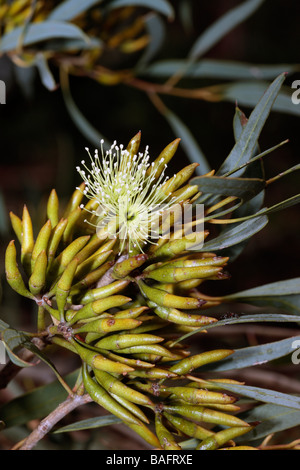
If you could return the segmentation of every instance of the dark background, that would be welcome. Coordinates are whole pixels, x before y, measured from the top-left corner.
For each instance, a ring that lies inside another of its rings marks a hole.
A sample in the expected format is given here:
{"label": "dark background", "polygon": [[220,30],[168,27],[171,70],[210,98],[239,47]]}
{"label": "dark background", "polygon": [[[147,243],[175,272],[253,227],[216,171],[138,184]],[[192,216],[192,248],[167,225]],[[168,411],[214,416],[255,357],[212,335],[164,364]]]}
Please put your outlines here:
{"label": "dark background", "polygon": [[[13,236],[9,223],[8,215],[10,210],[21,216],[23,204],[27,204],[33,217],[37,217],[51,189],[55,187],[62,200],[66,200],[80,181],[74,167],[86,156],[85,147],[92,146],[74,124],[65,106],[60,88],[52,92],[46,90],[37,76],[30,87],[20,87],[14,68],[8,58],[1,58],[0,63],[0,79],[5,81],[7,88],[6,104],[0,106],[0,126],[1,144],[0,149],[1,241],[0,254],[3,295],[1,318],[18,327],[23,327],[32,321],[31,305],[25,300],[16,299],[4,280],[3,256],[7,243]],[[125,144],[140,130],[142,131],[142,148],[148,144],[153,158],[175,137],[168,124],[152,105],[144,93],[121,84],[116,86],[104,86],[83,77],[72,77],[70,81],[72,94],[79,108],[94,127],[110,140]],[[236,28],[206,54],[205,58],[229,59],[262,64],[299,63],[299,1],[266,0],[253,16]],[[268,283],[300,276],[299,234],[300,230],[300,207],[296,206],[271,215],[269,225],[252,238],[244,252],[228,269],[232,276],[230,281],[219,283],[216,294],[233,292]],[[211,103],[163,96],[164,103],[178,114],[194,135],[212,167],[217,169],[230,151],[234,143],[232,125],[235,108],[233,103]],[[262,133],[260,143],[262,150],[269,148],[286,139],[291,140],[288,144],[265,158],[266,173],[269,178],[299,163],[300,131],[300,118],[293,115],[272,112]],[[188,35],[177,19],[167,25],[167,35],[162,49],[156,59],[184,58],[201,31],[232,7],[242,3],[234,0],[203,2],[193,0],[194,22],[192,31]],[[295,172],[270,187],[266,196],[266,205],[269,206],[300,192],[299,172]],[[170,173],[190,162],[180,147],[170,169]],[[300,77],[299,73],[286,77],[287,86]],[[248,116],[251,108],[241,107]],[[220,83],[209,80],[207,84]],[[53,73],[58,78],[54,67]]]}

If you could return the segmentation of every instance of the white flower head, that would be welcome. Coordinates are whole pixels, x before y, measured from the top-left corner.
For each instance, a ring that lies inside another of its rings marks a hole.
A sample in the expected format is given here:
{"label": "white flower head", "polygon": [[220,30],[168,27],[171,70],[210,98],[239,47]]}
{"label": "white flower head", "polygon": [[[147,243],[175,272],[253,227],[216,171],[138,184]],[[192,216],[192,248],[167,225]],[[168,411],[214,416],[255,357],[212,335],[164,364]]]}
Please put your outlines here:
{"label": "white flower head", "polygon": [[96,212],[98,218],[96,225],[98,236],[118,237],[120,241],[120,253],[127,249],[128,253],[135,251],[143,252],[143,246],[149,242],[156,243],[152,240],[159,237],[158,224],[159,217],[165,209],[171,206],[172,200],[168,199],[169,195],[160,190],[168,178],[164,176],[164,170],[156,180],[152,166],[149,162],[148,148],[142,153],[131,155],[122,145],[118,146],[115,140],[109,151],[103,152],[103,141],[101,141],[101,157],[96,150],[93,158],[87,148],[91,163],[89,168],[84,161],[80,162],[84,168],[76,167],[86,185],[83,192],[88,198],[96,200],[98,204]]}

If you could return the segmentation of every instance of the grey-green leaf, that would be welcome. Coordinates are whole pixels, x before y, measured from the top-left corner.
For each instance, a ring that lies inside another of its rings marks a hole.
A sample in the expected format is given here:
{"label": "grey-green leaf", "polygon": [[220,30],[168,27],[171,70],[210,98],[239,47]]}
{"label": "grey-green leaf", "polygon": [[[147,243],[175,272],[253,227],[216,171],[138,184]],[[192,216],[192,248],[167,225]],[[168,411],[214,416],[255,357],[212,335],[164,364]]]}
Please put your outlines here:
{"label": "grey-green leaf", "polygon": [[19,367],[29,367],[35,364],[25,361],[19,357],[15,351],[23,347],[28,341],[28,339],[23,333],[12,328],[7,328],[2,331],[2,339],[6,348],[8,356],[13,363]]}
{"label": "grey-green leaf", "polygon": [[[282,85],[285,79],[285,74],[281,74],[275,79],[265,92],[252,112],[237,141],[230,153],[217,172],[218,175],[223,175],[230,172],[251,159],[259,137],[263,127],[270,113],[272,107]],[[241,171],[237,171],[234,176],[238,177]]]}
{"label": "grey-green leaf", "polygon": [[221,250],[229,247],[239,243],[249,238],[254,235],[265,227],[268,222],[268,218],[265,216],[261,216],[254,219],[248,220],[237,225],[233,228],[223,233],[211,240],[205,243],[203,247],[200,251],[208,251]]}
{"label": "grey-green leaf", "polygon": [[245,436],[242,438],[237,438],[235,442],[245,441],[243,440],[250,441],[261,439],[270,434],[286,430],[300,425],[300,412],[299,410],[278,405],[270,404],[263,404],[241,414],[239,417],[247,422],[254,422],[259,421],[259,424]]}
{"label": "grey-green leaf", "polygon": [[56,89],[58,85],[57,85],[52,73],[50,69],[46,58],[44,54],[40,53],[37,53],[35,59],[35,64],[39,72],[42,84],[49,90],[52,91]]}
{"label": "grey-green leaf", "polygon": [[[25,36],[22,40],[22,46],[28,46],[39,42],[57,38],[65,38],[82,39],[88,42],[88,39],[84,32],[78,27],[72,24],[56,21],[46,21],[28,25]],[[0,42],[0,51],[7,52],[14,50],[18,47],[20,35],[24,32],[22,26],[14,29],[10,32],[3,36]]]}
{"label": "grey-green leaf", "polygon": [[208,177],[202,176],[190,179],[190,184],[194,185],[198,185],[199,191],[208,194],[217,194],[225,196],[233,196],[240,198],[244,201],[250,200],[264,189],[265,185],[265,181],[261,179],[247,178],[240,178],[213,176]]}
{"label": "grey-green leaf", "polygon": [[79,51],[84,50],[101,49],[104,43],[100,38],[90,37],[88,41],[81,39],[56,39],[47,41],[43,46],[43,51],[49,51],[53,52],[57,51],[61,52],[66,51]]}
{"label": "grey-green leaf", "polygon": [[264,0],[248,0],[227,12],[204,31],[194,44],[189,53],[189,58],[193,60],[197,59],[202,56],[233,29],[253,14],[262,4]]}
{"label": "grey-green leaf", "polygon": [[295,409],[300,411],[300,397],[292,395],[283,393],[276,390],[271,390],[253,386],[232,384],[224,383],[213,382],[214,385],[218,385],[220,389],[224,389],[245,397],[251,398],[259,402],[269,403]]}
{"label": "grey-green leaf", "polygon": [[138,61],[135,68],[135,73],[138,74],[139,70],[143,71],[145,67],[159,51],[163,43],[165,36],[165,25],[162,19],[159,15],[154,13],[150,13],[145,17],[144,21],[150,40],[148,45],[141,57]]}
{"label": "grey-green leaf", "polygon": [[225,296],[224,299],[230,302],[232,300],[260,306],[266,306],[278,308],[286,312],[299,315],[300,311],[300,278],[295,278],[293,279],[285,280],[272,283],[235,293]]}
{"label": "grey-green leaf", "polygon": [[[247,63],[235,61],[210,59],[203,59],[189,66],[185,73],[185,76],[194,79],[216,78],[226,80],[247,80],[252,79],[269,80],[273,80],[280,74],[284,72],[289,73],[293,73],[298,72],[300,68],[298,64],[280,64],[264,65],[251,63]],[[154,62],[147,67],[142,73],[148,76],[168,78],[183,69],[186,63],[185,59],[167,59]],[[242,95],[240,100],[243,100]],[[240,104],[242,102],[238,100]],[[261,95],[261,92],[258,99]]]}
{"label": "grey-green leaf", "polygon": [[82,430],[93,429],[123,422],[115,415],[109,414],[107,415],[101,416],[87,419],[76,422],[58,429],[53,432],[54,434]]}
{"label": "grey-green leaf", "polygon": [[217,328],[222,327],[226,325],[238,324],[251,323],[270,322],[277,323],[298,323],[297,317],[296,319],[294,315],[279,314],[275,313],[254,314],[250,315],[240,312],[235,316],[224,319],[220,319],[216,322],[194,330],[194,331],[185,334],[176,340],[173,344],[175,344],[184,340],[191,336],[199,333],[204,330],[208,330],[212,328]]}
{"label": "grey-green leaf", "polygon": [[297,194],[293,196],[270,207],[264,208],[260,211],[256,214],[258,215],[263,214],[268,214],[291,207],[299,203],[300,203],[300,194]]}
{"label": "grey-green leaf", "polygon": [[71,118],[78,128],[83,135],[93,144],[97,147],[99,146],[101,139],[105,140],[104,149],[106,149],[110,145],[107,139],[104,139],[103,135],[96,129],[93,126],[81,112],[77,106],[71,94],[69,87],[68,77],[62,74],[61,79],[62,91],[65,104]]}
{"label": "grey-green leaf", "polygon": [[75,18],[82,13],[87,10],[94,6],[103,2],[103,0],[84,0],[86,1],[78,0],[66,0],[61,3],[52,11],[48,17],[48,19],[62,21],[69,21]]}
{"label": "grey-green leaf", "polygon": [[230,370],[254,366],[269,362],[276,359],[289,355],[293,352],[293,343],[298,340],[300,345],[300,336],[297,337],[292,337],[270,343],[247,347],[236,350],[230,357],[215,364],[210,367],[210,371],[221,371]]}
{"label": "grey-green leaf", "polygon": [[209,164],[205,156],[199,146],[196,140],[188,128],[179,117],[168,108],[164,107],[164,111],[163,114],[173,131],[176,136],[180,136],[182,140],[181,141],[182,146],[184,149],[187,156],[192,163],[199,163],[200,167],[196,168],[196,173],[201,174],[208,173],[211,169]]}

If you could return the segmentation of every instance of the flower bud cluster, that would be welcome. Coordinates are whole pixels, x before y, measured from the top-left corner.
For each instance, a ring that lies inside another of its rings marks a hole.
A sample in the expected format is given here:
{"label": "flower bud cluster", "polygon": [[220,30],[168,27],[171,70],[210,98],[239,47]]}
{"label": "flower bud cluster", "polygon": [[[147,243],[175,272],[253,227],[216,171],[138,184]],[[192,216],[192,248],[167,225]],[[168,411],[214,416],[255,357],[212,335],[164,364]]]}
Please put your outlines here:
{"label": "flower bud cluster", "polygon": [[[172,207],[174,200],[181,205],[188,204],[198,195],[198,188],[187,184],[196,165],[190,165],[166,181],[163,175],[167,164],[175,153],[180,139],[169,144],[152,164],[148,166],[148,157],[143,154],[136,158],[140,133],[130,141],[126,150],[119,153],[115,162],[111,153],[101,161],[92,159],[92,172],[87,176],[81,171],[84,181],[74,192],[67,206],[62,211],[56,192],[52,191],[48,199],[45,222],[35,237],[30,214],[25,205],[21,219],[11,212],[11,222],[21,248],[19,257],[13,239],[6,249],[6,278],[12,289],[36,302],[39,310],[37,332],[48,332],[48,341],[67,349],[79,357],[82,363],[82,377],[84,388],[95,402],[118,417],[153,447],[171,450],[181,449],[180,442],[190,437],[197,439],[199,449],[214,449],[232,446],[235,438],[249,431],[253,427],[236,416],[239,407],[235,404],[236,398],[226,393],[226,379],[206,380],[198,375],[202,367],[230,356],[234,351],[225,349],[206,351],[193,355],[181,340],[182,335],[218,321],[204,311],[219,304],[221,299],[202,296],[197,289],[205,281],[219,280],[228,277],[223,269],[229,259],[204,252],[193,252],[189,248],[193,242],[185,237],[176,237],[176,217],[171,217],[171,234],[169,238],[159,237],[156,243],[149,239],[147,230],[135,240],[135,234],[140,227],[137,221],[135,231],[128,228],[124,240],[120,235],[124,232],[117,232],[113,238],[104,230],[101,237],[94,227],[99,225],[98,207],[113,204],[117,194],[125,200],[129,211],[135,207],[153,205],[162,200],[169,202],[168,209]],[[159,235],[164,233],[163,218],[157,228]],[[225,426],[225,430],[213,431],[215,425]],[[205,231],[201,231],[202,239],[209,234]],[[192,224],[197,226],[197,219],[192,219]],[[83,203],[85,195],[89,200]]]}

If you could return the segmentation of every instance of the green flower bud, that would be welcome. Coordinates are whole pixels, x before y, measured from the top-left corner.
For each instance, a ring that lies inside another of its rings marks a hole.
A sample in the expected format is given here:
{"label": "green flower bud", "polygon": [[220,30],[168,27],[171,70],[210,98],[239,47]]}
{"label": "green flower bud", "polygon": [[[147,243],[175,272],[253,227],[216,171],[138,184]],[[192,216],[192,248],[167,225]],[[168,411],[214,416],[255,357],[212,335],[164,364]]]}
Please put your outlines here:
{"label": "green flower bud", "polygon": [[47,218],[51,221],[51,225],[53,229],[58,223],[59,221],[59,200],[56,192],[54,188],[50,194],[47,204]]}
{"label": "green flower bud", "polygon": [[42,250],[37,257],[33,268],[32,274],[29,280],[29,288],[31,293],[35,295],[39,294],[45,286],[46,282],[47,260],[46,250]]}
{"label": "green flower bud", "polygon": [[6,250],[5,257],[5,264],[6,278],[11,288],[21,295],[32,299],[35,297],[26,287],[19,269],[16,258],[17,253],[13,239],[9,244]]}

